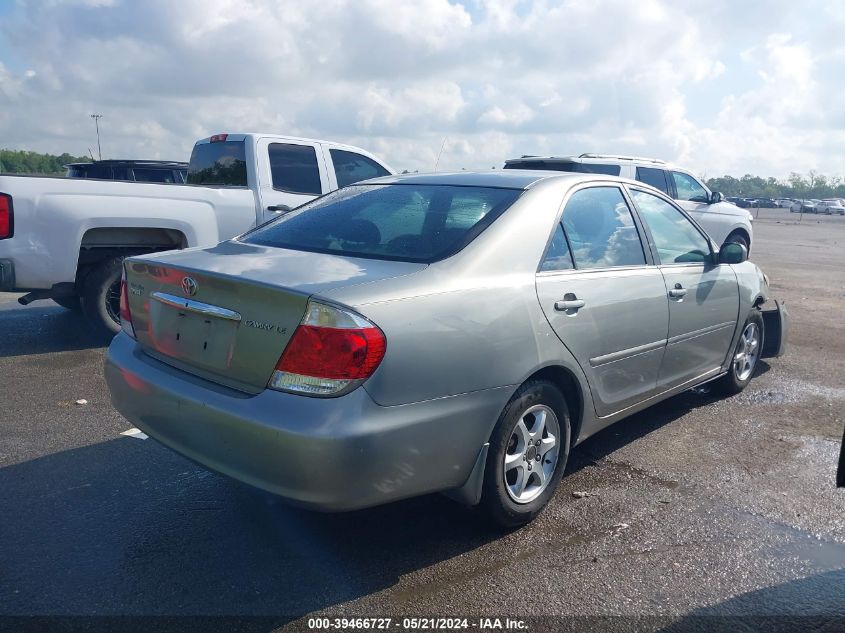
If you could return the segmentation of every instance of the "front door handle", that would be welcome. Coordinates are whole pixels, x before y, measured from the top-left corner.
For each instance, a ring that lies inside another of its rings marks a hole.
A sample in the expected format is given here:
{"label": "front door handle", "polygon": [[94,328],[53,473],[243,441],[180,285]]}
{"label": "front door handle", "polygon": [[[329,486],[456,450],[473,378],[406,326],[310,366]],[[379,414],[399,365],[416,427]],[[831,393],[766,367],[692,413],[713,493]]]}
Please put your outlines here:
{"label": "front door handle", "polygon": [[267,207],[267,210],[276,213],[284,213],[288,212],[292,210],[290,206],[281,204],[283,205],[272,205]]}
{"label": "front door handle", "polygon": [[680,283],[676,283],[674,288],[670,289],[668,293],[670,297],[675,298],[682,298],[687,294],[687,290],[683,288],[683,287]]}
{"label": "front door handle", "polygon": [[573,293],[567,293],[562,300],[556,301],[554,305],[555,309],[559,311],[577,310],[585,306],[585,301],[577,298]]}

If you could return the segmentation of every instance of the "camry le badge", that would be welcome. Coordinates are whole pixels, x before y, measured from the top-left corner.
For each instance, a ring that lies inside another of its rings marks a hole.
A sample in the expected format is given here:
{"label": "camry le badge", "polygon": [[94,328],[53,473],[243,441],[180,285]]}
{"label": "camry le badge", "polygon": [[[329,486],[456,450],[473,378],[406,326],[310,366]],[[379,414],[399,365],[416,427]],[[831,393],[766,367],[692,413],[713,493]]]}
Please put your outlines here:
{"label": "camry le badge", "polygon": [[182,289],[186,296],[193,296],[196,294],[198,287],[198,283],[192,278],[187,276],[182,279],[181,284]]}

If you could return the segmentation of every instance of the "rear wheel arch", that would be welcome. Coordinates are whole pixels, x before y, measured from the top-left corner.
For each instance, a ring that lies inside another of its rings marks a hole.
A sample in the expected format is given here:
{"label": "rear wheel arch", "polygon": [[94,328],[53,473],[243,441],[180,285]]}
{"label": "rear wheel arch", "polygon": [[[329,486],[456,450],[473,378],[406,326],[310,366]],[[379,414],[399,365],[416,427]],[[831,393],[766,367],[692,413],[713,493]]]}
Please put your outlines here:
{"label": "rear wheel arch", "polygon": [[115,257],[125,257],[144,253],[186,248],[189,244],[188,238],[181,230],[169,228],[143,227],[100,227],[87,230],[82,237],[77,264],[76,279],[77,288],[81,289],[84,279],[92,270]]}
{"label": "rear wheel arch", "polygon": [[124,258],[135,255],[183,248],[189,245],[185,234],[175,229],[137,227],[104,227],[87,230],[83,237],[80,247],[76,273],[75,286],[83,312],[94,328],[105,334],[115,334],[120,328],[117,318],[117,300],[116,295]]}
{"label": "rear wheel arch", "polygon": [[538,370],[528,377],[522,384],[537,380],[547,380],[556,386],[562,393],[569,409],[572,446],[576,444],[581,430],[584,417],[585,392],[579,380],[572,371],[560,365],[549,365]]}

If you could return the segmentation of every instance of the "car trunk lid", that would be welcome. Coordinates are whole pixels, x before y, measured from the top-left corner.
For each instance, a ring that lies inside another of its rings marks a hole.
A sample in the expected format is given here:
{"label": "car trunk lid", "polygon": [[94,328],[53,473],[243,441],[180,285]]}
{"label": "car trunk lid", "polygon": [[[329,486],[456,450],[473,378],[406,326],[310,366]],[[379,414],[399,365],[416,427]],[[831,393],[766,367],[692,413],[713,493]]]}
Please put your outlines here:
{"label": "car trunk lid", "polygon": [[212,248],[183,251],[130,259],[126,261],[127,297],[137,340],[145,353],[182,370],[242,391],[257,393],[265,388],[276,364],[304,314],[309,297],[335,288],[374,282],[412,273],[425,268],[424,264],[362,259],[244,244],[239,242],[226,242]]}

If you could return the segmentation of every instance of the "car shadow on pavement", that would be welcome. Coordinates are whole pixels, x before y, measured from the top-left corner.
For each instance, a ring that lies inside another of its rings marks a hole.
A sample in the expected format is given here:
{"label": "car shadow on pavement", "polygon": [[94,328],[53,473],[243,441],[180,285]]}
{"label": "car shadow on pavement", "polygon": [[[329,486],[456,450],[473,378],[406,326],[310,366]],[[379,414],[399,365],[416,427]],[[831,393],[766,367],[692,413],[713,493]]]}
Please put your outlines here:
{"label": "car shadow on pavement", "polygon": [[46,303],[30,305],[30,306],[0,310],[0,358],[7,357],[88,349],[107,346],[110,341],[101,335],[96,334],[80,313]]}
{"label": "car shadow on pavement", "polygon": [[[0,616],[18,615],[149,616],[226,616],[217,630],[269,631],[308,613],[374,593],[396,584],[402,575],[457,556],[499,537],[478,515],[437,494],[346,514],[321,514],[289,507],[249,488],[202,469],[151,440],[122,438],[46,456],[0,469],[0,507],[5,508],[0,527]],[[148,630],[160,630],[164,623],[150,621]],[[216,628],[213,620],[204,622],[204,631]],[[172,628],[184,629],[185,619]]]}
{"label": "car shadow on pavement", "polygon": [[[693,410],[710,405],[726,397],[706,385],[702,389],[690,390],[683,392],[620,421],[606,428],[587,439],[572,450],[567,468],[566,474],[571,474],[592,465],[619,449],[675,421]],[[759,377],[770,370],[770,365],[760,360],[754,376]]]}

